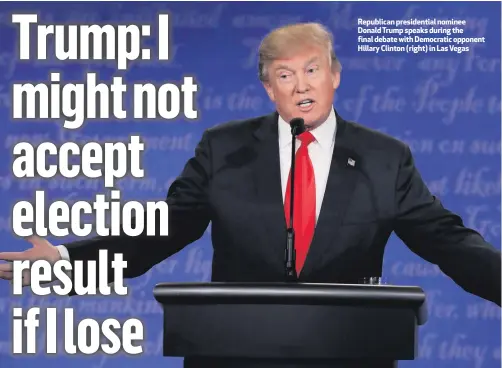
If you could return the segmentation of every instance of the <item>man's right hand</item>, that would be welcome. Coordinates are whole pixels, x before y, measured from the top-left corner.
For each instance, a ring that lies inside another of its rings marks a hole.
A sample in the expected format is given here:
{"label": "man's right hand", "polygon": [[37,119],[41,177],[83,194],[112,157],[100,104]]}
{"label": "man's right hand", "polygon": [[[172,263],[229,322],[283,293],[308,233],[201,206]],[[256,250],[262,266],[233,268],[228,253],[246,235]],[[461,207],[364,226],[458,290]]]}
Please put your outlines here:
{"label": "man's right hand", "polygon": [[[20,261],[27,260],[31,262],[38,260],[45,260],[53,264],[61,259],[60,253],[56,247],[46,240],[37,236],[33,236],[26,239],[34,246],[32,248],[19,252],[0,252],[0,260],[7,261],[10,263],[0,263],[0,279],[11,280],[13,276],[12,267],[12,261]],[[30,278],[28,271],[23,274],[23,286],[29,285]]]}

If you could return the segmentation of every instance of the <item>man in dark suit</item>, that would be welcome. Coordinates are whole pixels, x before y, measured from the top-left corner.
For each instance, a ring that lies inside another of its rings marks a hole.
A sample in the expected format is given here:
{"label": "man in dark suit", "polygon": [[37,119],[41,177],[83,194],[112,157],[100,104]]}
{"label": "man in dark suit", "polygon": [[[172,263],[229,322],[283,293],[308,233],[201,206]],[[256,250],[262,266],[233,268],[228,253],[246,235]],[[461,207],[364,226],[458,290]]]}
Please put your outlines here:
{"label": "man in dark suit", "polygon": [[[319,24],[301,24],[277,29],[267,36],[260,47],[260,79],[278,110],[270,115],[219,125],[205,131],[195,153],[170,189],[167,198],[169,206],[169,237],[102,237],[56,246],[38,238],[32,240],[35,246],[27,251],[0,254],[0,259],[67,259],[71,261],[96,259],[100,248],[123,254],[128,264],[125,277],[137,277],[201,237],[211,222],[214,251],[212,281],[284,281],[284,254],[289,203],[289,177],[291,142],[289,120],[298,117],[303,118],[309,131],[299,136],[297,158],[295,234],[297,238],[297,268],[301,282],[355,283],[364,277],[381,275],[384,248],[393,230],[411,250],[426,260],[435,264],[465,290],[500,305],[501,301],[501,254],[475,231],[465,227],[459,217],[445,209],[437,198],[430,193],[416,168],[409,148],[398,140],[342,118],[333,108],[333,96],[339,85],[341,67],[334,53],[331,35]],[[0,270],[0,276],[7,279],[13,276],[5,263]]]}

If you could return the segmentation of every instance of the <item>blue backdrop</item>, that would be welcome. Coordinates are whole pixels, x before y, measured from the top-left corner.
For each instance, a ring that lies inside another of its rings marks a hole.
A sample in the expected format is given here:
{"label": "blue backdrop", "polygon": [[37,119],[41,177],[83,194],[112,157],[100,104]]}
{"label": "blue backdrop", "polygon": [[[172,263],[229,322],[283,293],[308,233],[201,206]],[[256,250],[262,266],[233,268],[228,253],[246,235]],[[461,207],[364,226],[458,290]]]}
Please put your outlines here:
{"label": "blue backdrop", "polygon": [[[477,229],[496,247],[500,247],[500,138],[501,134],[500,3],[373,2],[277,3],[66,3],[41,3],[0,3],[0,138],[0,250],[25,249],[29,244],[14,237],[10,229],[10,211],[15,201],[31,198],[36,189],[45,189],[51,199],[89,199],[103,190],[100,182],[91,180],[68,181],[63,179],[16,181],[11,174],[11,150],[16,142],[115,140],[127,140],[129,134],[141,133],[147,145],[145,163],[147,178],[140,181],[123,180],[119,184],[124,199],[155,200],[163,198],[170,183],[190,157],[204,129],[225,121],[269,113],[273,108],[257,78],[256,52],[259,41],[272,28],[288,23],[303,21],[321,21],[334,32],[337,52],[343,66],[342,80],[334,105],[343,117],[386,132],[407,142],[414,153],[419,168],[432,191],[441,198],[446,206],[462,216],[467,226]],[[16,28],[10,24],[10,13],[15,10],[39,12],[43,21],[72,23],[93,22],[154,22],[159,11],[169,10],[173,16],[173,62],[137,62],[124,73],[128,81],[179,81],[185,73],[195,75],[199,83],[198,105],[201,112],[198,121],[116,122],[89,122],[79,131],[63,131],[59,122],[11,122],[10,117],[10,84],[18,79],[45,81],[50,70],[61,70],[63,80],[83,80],[85,71],[98,71],[102,80],[110,80],[116,73],[113,63],[63,62],[58,61],[22,63],[16,61]],[[209,281],[212,252],[208,230],[206,236],[139,278],[130,281],[131,293],[127,298],[97,297],[54,298],[26,295],[16,299],[11,296],[8,282],[0,283],[0,368],[70,366],[74,368],[129,367],[180,367],[181,360],[161,357],[161,310],[152,296],[152,287],[160,281]],[[491,304],[464,292],[434,266],[421,260],[394,237],[387,247],[384,275],[390,283],[419,285],[427,291],[431,319],[420,331],[420,357],[418,361],[403,363],[403,367],[495,368],[500,366],[500,310]],[[117,356],[45,356],[42,333],[38,335],[39,353],[30,357],[11,357],[11,307],[20,302],[26,308],[30,306],[74,307],[77,318],[140,318],[145,322],[147,338],[144,354],[139,357]],[[486,43],[472,46],[469,53],[414,54],[357,52],[357,17],[395,19],[414,17],[462,18],[467,20],[465,35],[486,37]],[[55,244],[62,240],[50,238]]]}

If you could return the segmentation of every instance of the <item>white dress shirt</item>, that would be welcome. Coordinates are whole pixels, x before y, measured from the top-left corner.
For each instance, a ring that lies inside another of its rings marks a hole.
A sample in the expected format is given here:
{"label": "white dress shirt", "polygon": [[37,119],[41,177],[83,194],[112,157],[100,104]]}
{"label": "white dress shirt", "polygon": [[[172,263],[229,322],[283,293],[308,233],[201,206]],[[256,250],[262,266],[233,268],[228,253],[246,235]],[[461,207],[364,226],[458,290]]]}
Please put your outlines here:
{"label": "white dress shirt", "polygon": [[[336,131],[336,117],[333,107],[326,121],[315,129],[310,130],[315,139],[308,147],[309,156],[312,162],[315,176],[316,196],[316,221],[318,219],[323,199],[328,178],[335,141]],[[279,117],[278,126],[278,130],[280,154],[280,165],[283,200],[284,202],[291,161],[291,147],[292,141],[290,125],[281,117]],[[56,247],[60,253],[62,259],[69,261],[69,252],[65,246],[60,245]],[[297,138],[296,143],[296,150],[301,146],[301,142]]]}
{"label": "white dress shirt", "polygon": [[[308,145],[309,156],[312,162],[315,177],[316,197],[316,221],[318,219],[327,183],[335,141],[336,129],[336,116],[333,108],[328,118],[323,124],[310,131],[316,140]],[[285,194],[290,171],[291,159],[291,149],[292,139],[290,126],[281,118],[279,118],[279,137],[280,157],[281,179],[282,184],[283,202],[285,199]],[[296,151],[301,146],[301,142],[297,139],[295,145]]]}

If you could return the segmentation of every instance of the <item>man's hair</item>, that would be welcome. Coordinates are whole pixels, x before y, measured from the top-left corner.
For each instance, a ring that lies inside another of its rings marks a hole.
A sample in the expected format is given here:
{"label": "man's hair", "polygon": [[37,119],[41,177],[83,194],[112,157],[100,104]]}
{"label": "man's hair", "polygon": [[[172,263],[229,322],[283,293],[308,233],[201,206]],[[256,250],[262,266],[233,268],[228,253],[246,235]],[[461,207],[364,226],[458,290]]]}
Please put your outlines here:
{"label": "man's hair", "polygon": [[285,26],[275,29],[265,36],[260,45],[258,53],[259,54],[258,67],[259,79],[263,82],[268,81],[268,65],[275,60],[288,57],[302,48],[312,46],[317,46],[325,49],[328,53],[331,66],[335,71],[341,72],[341,65],[334,52],[333,36],[329,30],[320,23],[300,23]]}

